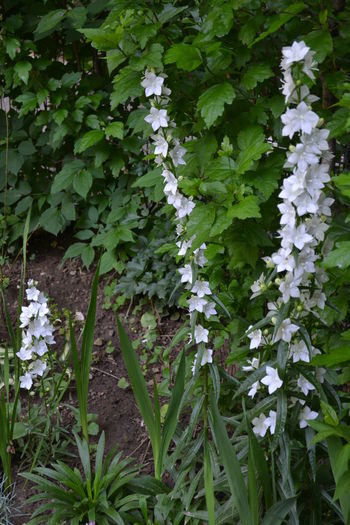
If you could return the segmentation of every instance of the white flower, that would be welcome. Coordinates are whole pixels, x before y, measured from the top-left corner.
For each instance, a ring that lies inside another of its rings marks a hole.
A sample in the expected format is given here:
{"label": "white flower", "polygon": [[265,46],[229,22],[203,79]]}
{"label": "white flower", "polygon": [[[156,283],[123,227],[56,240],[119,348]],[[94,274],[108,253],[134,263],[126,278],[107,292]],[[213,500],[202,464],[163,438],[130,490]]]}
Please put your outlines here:
{"label": "white flower", "polygon": [[194,240],[190,239],[188,240],[184,240],[182,243],[179,241],[175,244],[180,248],[178,254],[180,256],[185,256],[187,251],[191,246],[193,241]]}
{"label": "white flower", "polygon": [[148,123],[151,124],[153,131],[157,131],[158,129],[162,127],[163,128],[168,127],[168,120],[167,111],[163,109],[159,110],[157,108],[153,107],[150,110],[150,114],[146,116],[144,120]]}
{"label": "white flower", "polygon": [[175,142],[175,146],[174,147],[170,152],[170,157],[171,157],[175,167],[186,164],[185,160],[183,158],[186,152],[186,149],[181,146],[179,142],[180,141],[173,141]]}
{"label": "white flower", "polygon": [[313,80],[315,79],[315,74],[314,76],[313,70],[316,69],[316,64],[313,59],[313,57],[315,53],[314,51],[309,51],[305,57],[303,68],[302,68],[304,72],[307,76]]}
{"label": "white flower", "polygon": [[207,304],[207,303],[206,299],[198,297],[199,296],[195,295],[188,300],[189,312],[197,311],[201,313],[203,313],[204,309]]}
{"label": "white flower", "polygon": [[158,134],[154,135],[150,137],[153,139],[155,148],[154,152],[156,155],[160,155],[165,158],[167,155],[169,145],[167,141],[162,135]]}
{"label": "white flower", "polygon": [[247,395],[253,399],[256,394],[258,389],[259,389],[260,385],[259,381],[257,381],[252,384],[250,389],[247,394]]}
{"label": "white flower", "polygon": [[278,329],[274,339],[274,343],[281,339],[286,342],[289,343],[291,340],[292,335],[297,332],[299,329],[298,325],[293,324],[289,318],[283,320]]}
{"label": "white flower", "polygon": [[[262,331],[259,329],[257,329],[247,334],[247,336],[250,340],[250,349],[254,349],[259,347],[261,343],[262,337]],[[251,327],[248,328],[248,329],[249,330]]]}
{"label": "white flower", "polygon": [[207,263],[207,259],[204,254],[204,252],[206,248],[206,244],[204,242],[202,245],[193,252],[194,256],[194,261],[198,266],[203,267]]}
{"label": "white flower", "polygon": [[296,277],[293,273],[287,273],[285,277],[282,281],[279,286],[279,290],[282,294],[283,303],[287,303],[291,297],[295,298],[300,297],[300,291],[298,287],[301,281],[300,277]]}
{"label": "white flower", "polygon": [[268,386],[268,390],[269,394],[273,393],[282,386],[283,382],[279,377],[277,369],[274,368],[269,366],[266,366],[266,376],[264,376],[261,380],[261,381],[264,385]]}
{"label": "white flower", "polygon": [[307,346],[303,340],[300,340],[290,346],[290,350],[289,354],[292,358],[294,364],[295,363],[299,361],[310,362],[310,358]]}
{"label": "white flower", "polygon": [[164,78],[160,76],[156,76],[153,72],[149,71],[146,71],[144,77],[143,81],[141,83],[142,87],[146,88],[145,89],[145,93],[146,97],[152,96],[153,95],[160,96],[162,93],[162,87],[164,82]]}
{"label": "white flower", "polygon": [[307,380],[304,376],[300,375],[297,381],[297,385],[301,391],[305,396],[307,396],[309,391],[314,390],[315,390],[315,386]]}
{"label": "white flower", "polygon": [[311,49],[306,45],[304,41],[297,42],[295,41],[292,46],[284,47],[282,49],[282,54],[284,58],[283,63],[283,67],[290,67],[293,63],[298,62],[304,60],[307,54]]}
{"label": "white flower", "polygon": [[319,164],[319,157],[313,152],[313,148],[309,149],[307,143],[299,143],[294,147],[292,152],[287,153],[287,160],[284,167],[292,167],[297,166],[299,170],[304,171],[308,168],[309,165]]}
{"label": "white flower", "polygon": [[291,272],[295,267],[295,261],[294,257],[291,253],[291,250],[289,249],[280,248],[277,252],[272,255],[272,260],[273,262],[276,266],[277,272],[282,272],[286,271]]}
{"label": "white flower", "polygon": [[266,417],[262,412],[259,417],[255,417],[252,421],[254,434],[261,436],[259,437],[264,437],[269,427],[269,426],[266,422]]}
{"label": "white flower", "polygon": [[43,376],[43,374],[47,367],[46,363],[40,360],[37,360],[32,363],[31,375],[36,375]]}
{"label": "white flower", "polygon": [[299,427],[302,428],[306,428],[308,425],[307,420],[313,420],[317,418],[318,417],[318,413],[314,411],[312,411],[306,404],[300,412],[299,417]]}
{"label": "white flower", "polygon": [[203,307],[203,312],[205,315],[206,319],[209,319],[212,315],[216,315],[217,313],[215,306],[215,303],[211,301],[212,302],[207,302]]}
{"label": "white flower", "polygon": [[247,360],[247,361],[249,364],[249,366],[242,366],[242,370],[246,372],[252,371],[259,368],[259,358],[252,358],[252,360]]}
{"label": "white flower", "polygon": [[177,215],[179,219],[183,218],[190,215],[195,207],[195,203],[192,200],[185,197],[182,197],[180,203],[180,204],[177,209]]}
{"label": "white flower", "polygon": [[19,377],[20,381],[20,388],[23,388],[29,390],[32,386],[33,383],[31,374],[28,372],[25,373],[25,374]]}
{"label": "white flower", "polygon": [[46,341],[42,339],[35,341],[33,346],[33,350],[37,355],[41,357],[42,356],[46,353],[47,353],[48,349]]}
{"label": "white flower", "polygon": [[205,348],[202,357],[201,362],[201,366],[203,366],[208,363],[212,363],[213,361],[212,357],[213,353],[213,350],[208,348]]}
{"label": "white flower", "polygon": [[310,110],[305,102],[301,102],[295,109],[288,109],[281,117],[282,122],[284,126],[282,130],[282,135],[291,138],[293,137],[294,133],[299,132],[307,133],[308,134],[317,126],[319,118],[317,114]]}
{"label": "white flower", "polygon": [[178,270],[181,275],[181,282],[184,283],[189,282],[187,283],[192,283],[193,276],[192,275],[192,268],[190,264],[186,264],[183,268],[179,268]]}
{"label": "white flower", "polygon": [[276,411],[270,410],[269,413],[269,417],[267,417],[265,421],[266,425],[268,425],[270,433],[272,436],[275,432],[276,424],[276,418],[277,414]]}
{"label": "white flower", "polygon": [[198,344],[202,342],[208,343],[208,336],[209,332],[207,328],[206,330],[202,325],[198,325],[195,327],[194,334],[195,342]]}
{"label": "white flower", "polygon": [[287,200],[284,201],[284,202],[278,205],[278,207],[282,215],[280,221],[281,226],[282,225],[284,224],[288,224],[294,227],[296,215],[294,206]]}
{"label": "white flower", "polygon": [[191,289],[192,293],[199,295],[197,296],[199,297],[203,297],[206,295],[211,295],[212,293],[209,286],[209,282],[205,281],[202,281],[197,279],[193,286],[192,291]]}
{"label": "white flower", "polygon": [[33,359],[32,358],[32,350],[30,349],[26,349],[26,348],[22,346],[20,349],[20,351],[16,353],[17,357],[22,361],[25,361]]}
{"label": "white flower", "polygon": [[167,200],[168,204],[173,205],[175,208],[176,209],[180,208],[182,200],[183,197],[182,197],[181,193],[177,192],[175,194],[169,193],[167,195]]}
{"label": "white flower", "polygon": [[266,288],[265,280],[265,276],[263,272],[258,279],[252,284],[251,289],[251,290],[253,293],[250,298],[254,298],[260,295]]}
{"label": "white flower", "polygon": [[171,194],[175,195],[177,191],[178,183],[177,179],[176,178],[173,173],[168,170],[164,170],[162,173],[163,178],[164,177],[166,184],[164,188],[164,192],[167,196],[167,194]]}
{"label": "white flower", "polygon": [[28,301],[34,301],[36,302],[38,300],[40,292],[36,287],[32,286],[26,289],[26,296]]}
{"label": "white flower", "polygon": [[296,87],[290,70],[286,70],[282,81],[282,93],[285,97],[285,101],[288,102],[291,98],[294,92]]}

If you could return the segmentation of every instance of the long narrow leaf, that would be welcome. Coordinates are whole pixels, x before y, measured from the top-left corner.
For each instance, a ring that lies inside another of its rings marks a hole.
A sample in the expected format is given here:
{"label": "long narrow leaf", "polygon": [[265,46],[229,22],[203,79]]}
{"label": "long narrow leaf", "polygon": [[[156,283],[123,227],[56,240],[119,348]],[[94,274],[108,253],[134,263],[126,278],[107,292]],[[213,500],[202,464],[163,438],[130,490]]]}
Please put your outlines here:
{"label": "long narrow leaf", "polygon": [[121,347],[124,360],[133,390],[134,395],[152,442],[153,443],[155,436],[155,423],[152,405],[147,389],[147,386],[140,367],[135,351],[132,346],[131,342],[118,318],[117,320],[117,324]]}
{"label": "long narrow leaf", "polygon": [[212,471],[210,458],[208,444],[207,436],[205,433],[204,440],[204,474],[205,494],[207,509],[209,520],[209,525],[215,525],[215,501],[213,479],[213,475]]}
{"label": "long narrow leaf", "polygon": [[164,422],[161,444],[161,450],[160,454],[161,460],[161,464],[163,465],[165,456],[168,450],[170,443],[175,431],[179,417],[180,410],[182,403],[182,398],[184,393],[185,379],[185,353],[183,349],[180,361],[168,408]]}
{"label": "long narrow leaf", "polygon": [[278,502],[271,507],[265,516],[260,525],[280,525],[284,522],[285,518],[292,509],[295,503],[296,498],[292,497],[294,498],[289,498]]}
{"label": "long narrow leaf", "polygon": [[252,521],[247,494],[247,489],[241,472],[240,465],[233,447],[229,439],[221,416],[219,412],[213,395],[210,396],[211,424],[211,429],[215,439],[221,459],[225,469],[230,487],[234,505],[239,515],[242,525],[252,525]]}

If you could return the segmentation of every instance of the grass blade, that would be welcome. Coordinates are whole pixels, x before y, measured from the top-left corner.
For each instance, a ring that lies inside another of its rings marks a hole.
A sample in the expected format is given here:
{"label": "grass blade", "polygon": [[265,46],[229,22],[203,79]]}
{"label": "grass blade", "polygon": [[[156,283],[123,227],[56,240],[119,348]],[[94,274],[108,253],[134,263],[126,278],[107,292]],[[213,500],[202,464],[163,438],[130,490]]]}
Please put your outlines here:
{"label": "grass blade", "polygon": [[296,499],[297,498],[293,497],[278,502],[271,507],[265,516],[260,525],[280,525],[284,522],[285,518],[292,509],[295,503]]}
{"label": "grass blade", "polygon": [[206,503],[209,521],[209,525],[215,525],[215,501],[214,490],[213,477],[210,458],[209,451],[208,442],[206,433],[205,432],[204,441],[204,475],[205,493]]}

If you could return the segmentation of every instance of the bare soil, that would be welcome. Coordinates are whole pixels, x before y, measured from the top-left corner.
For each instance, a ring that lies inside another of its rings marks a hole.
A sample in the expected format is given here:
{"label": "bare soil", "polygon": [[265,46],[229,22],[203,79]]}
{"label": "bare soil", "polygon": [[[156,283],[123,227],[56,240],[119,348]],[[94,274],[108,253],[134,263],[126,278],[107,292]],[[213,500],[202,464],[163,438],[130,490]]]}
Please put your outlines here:
{"label": "bare soil", "polygon": [[[117,443],[120,450],[133,457],[140,463],[151,462],[150,444],[130,387],[123,389],[117,387],[118,379],[127,376],[120,348],[114,314],[111,309],[103,309],[104,298],[103,290],[106,279],[101,279],[98,296],[95,331],[95,341],[89,389],[89,412],[98,414],[98,422],[100,431],[104,430],[106,438],[106,452]],[[90,297],[91,285],[94,273],[94,267],[88,270],[82,266],[80,260],[67,261],[62,265],[62,257],[67,243],[63,240],[58,242],[50,235],[43,235],[31,241],[28,248],[27,279],[32,278],[38,281],[38,288],[46,294],[61,309],[68,308],[72,313],[81,312],[86,316]],[[15,261],[6,268],[5,272],[10,280],[7,296],[7,302],[12,318],[16,318],[18,289],[21,273],[21,261]],[[24,525],[29,518],[33,507],[25,507],[26,500],[33,493],[29,483],[25,487],[23,478],[17,476],[15,480],[16,486],[16,504],[22,515],[14,520],[14,525]],[[174,322],[163,317],[158,328],[162,343],[167,342],[178,327]],[[137,337],[143,332],[140,323],[129,326],[125,311],[119,314],[122,321],[132,337]],[[7,339],[5,322],[2,313],[0,313],[0,343]],[[66,428],[70,429],[74,421],[73,413],[67,411],[65,422]],[[70,403],[77,405],[73,382],[70,389]],[[115,349],[111,354],[106,354],[106,346],[109,341]],[[63,343],[58,336],[57,341],[59,351]],[[14,462],[16,471],[16,459]]]}

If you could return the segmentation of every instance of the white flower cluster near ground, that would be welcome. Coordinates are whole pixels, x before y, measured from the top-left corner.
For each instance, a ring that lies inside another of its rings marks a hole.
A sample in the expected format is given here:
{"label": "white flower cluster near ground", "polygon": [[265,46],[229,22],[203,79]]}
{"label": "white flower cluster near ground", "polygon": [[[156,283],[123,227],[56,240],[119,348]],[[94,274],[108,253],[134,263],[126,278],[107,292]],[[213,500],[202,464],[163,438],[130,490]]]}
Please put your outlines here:
{"label": "white flower cluster near ground", "polygon": [[[255,329],[251,326],[247,332],[252,350],[264,345],[283,344],[288,356],[287,370],[281,370],[273,363],[269,362],[265,369],[265,376],[251,385],[248,395],[253,398],[262,385],[267,386],[269,395],[280,389],[287,380],[287,371],[297,362],[299,371],[290,374],[289,385],[296,395],[291,402],[300,404],[299,427],[305,429],[308,420],[317,419],[318,413],[305,404],[309,393],[315,392],[316,381],[323,383],[324,369],[305,368],[305,377],[300,371],[302,363],[309,363],[314,355],[320,352],[310,344],[311,340],[302,325],[303,318],[310,314],[317,318],[319,310],[324,309],[326,298],[321,285],[328,279],[317,262],[321,256],[320,245],[329,226],[326,219],[330,218],[332,201],[323,191],[329,179],[329,162],[331,158],[327,141],[329,130],[318,128],[322,123],[309,104],[318,100],[302,82],[303,74],[313,80],[316,67],[313,51],[303,42],[294,42],[292,46],[283,48],[281,66],[283,74],[283,92],[287,104],[291,105],[281,117],[283,126],[282,135],[291,138],[297,137],[298,143],[290,146],[284,168],[291,170],[291,174],[285,178],[279,196],[283,200],[278,206],[281,215],[278,235],[281,240],[281,247],[269,258],[265,258],[267,266],[275,277],[274,284],[278,286],[279,296],[275,301],[268,303],[269,314],[266,319],[273,329]],[[263,413],[252,420],[254,433],[262,437],[269,431],[273,435],[276,424],[276,412],[270,411],[268,418]],[[263,274],[252,286],[252,299],[265,291],[274,283]],[[252,369],[259,368],[259,363],[250,361]],[[286,312],[284,320],[279,319],[282,311]]]}
{"label": "white flower cluster near ground", "polygon": [[[178,185],[178,180],[175,174],[177,166],[187,164],[184,158],[186,151],[181,145],[179,140],[173,137],[168,128],[176,128],[175,122],[171,121],[165,109],[169,102],[170,90],[164,86],[165,75],[161,74],[157,76],[154,72],[146,70],[142,83],[147,98],[152,96],[150,113],[145,117],[145,121],[151,125],[153,130],[156,134],[150,136],[153,142],[156,164],[162,168],[162,175],[164,179],[164,191],[168,204],[172,205],[175,209],[178,255],[189,261],[179,268],[181,280],[192,293],[188,301],[189,314],[193,320],[200,314],[207,319],[216,314],[215,303],[209,299],[212,294],[209,283],[198,276],[200,268],[204,267],[207,261],[205,254],[206,247],[205,243],[192,251],[192,247],[195,237],[188,239],[184,238],[186,221],[195,207],[195,203],[180,192]],[[193,328],[193,337],[196,344],[201,345],[199,355],[197,351],[193,369],[195,370],[197,359],[200,354],[201,366],[212,362],[212,349],[205,346],[209,341],[209,331],[198,322]]]}
{"label": "white flower cluster near ground", "polygon": [[22,368],[24,373],[20,378],[20,387],[25,389],[30,390],[33,384],[33,379],[39,376],[42,377],[47,367],[45,355],[48,351],[48,345],[53,345],[55,341],[53,336],[54,328],[50,321],[50,312],[47,304],[47,300],[43,293],[36,288],[37,284],[32,279],[28,281],[28,287],[26,291],[27,300],[30,301],[28,306],[22,306],[20,317],[22,332],[22,344],[20,350],[16,355],[22,362]]}

